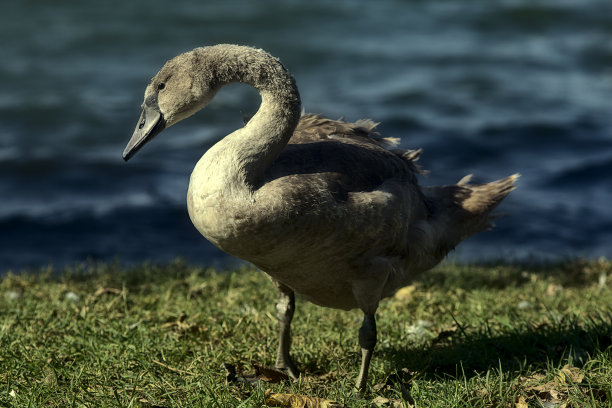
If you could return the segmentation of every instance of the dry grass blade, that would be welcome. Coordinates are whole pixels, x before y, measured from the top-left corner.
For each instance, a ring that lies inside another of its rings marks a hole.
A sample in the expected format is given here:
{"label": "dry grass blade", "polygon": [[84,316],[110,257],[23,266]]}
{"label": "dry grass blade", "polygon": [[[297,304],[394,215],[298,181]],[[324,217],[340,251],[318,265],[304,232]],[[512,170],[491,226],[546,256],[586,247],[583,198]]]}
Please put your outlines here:
{"label": "dry grass blade", "polygon": [[188,371],[175,368],[154,359],[150,360],[154,363],[159,365],[171,371],[182,374],[194,375],[196,374],[189,371]]}

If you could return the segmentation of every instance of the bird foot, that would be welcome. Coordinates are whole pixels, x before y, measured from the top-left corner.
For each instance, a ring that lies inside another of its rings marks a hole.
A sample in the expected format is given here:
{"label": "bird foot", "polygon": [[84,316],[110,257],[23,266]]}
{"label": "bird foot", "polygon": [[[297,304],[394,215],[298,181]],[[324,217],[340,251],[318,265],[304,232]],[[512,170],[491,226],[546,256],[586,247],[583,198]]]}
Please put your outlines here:
{"label": "bird foot", "polygon": [[300,374],[296,367],[292,364],[294,363],[291,363],[287,364],[276,364],[274,368],[285,373],[287,375],[293,380],[297,380],[299,378]]}

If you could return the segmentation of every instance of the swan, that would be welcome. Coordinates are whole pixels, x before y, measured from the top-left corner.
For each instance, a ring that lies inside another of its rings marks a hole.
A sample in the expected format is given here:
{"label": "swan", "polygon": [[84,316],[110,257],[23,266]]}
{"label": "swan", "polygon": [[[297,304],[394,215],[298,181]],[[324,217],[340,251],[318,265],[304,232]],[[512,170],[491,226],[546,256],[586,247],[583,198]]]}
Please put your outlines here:
{"label": "swan", "polygon": [[398,139],[381,137],[375,131],[376,123],[366,119],[352,123],[302,113],[300,97],[294,79],[280,61],[263,50],[238,45],[222,44],[198,48],[167,61],[146,88],[140,119],[123,153],[126,161],[161,131],[192,115],[207,105],[224,85],[235,82],[248,83],[259,91],[262,101],[257,112],[243,127],[226,136],[205,152],[191,174],[187,197],[188,214],[198,231],[221,250],[252,263],[270,276],[278,287],[279,297],[276,306],[279,330],[276,366],[295,379],[300,374],[290,355],[290,325],[295,309],[295,292],[321,306],[346,310],[359,308],[365,315],[357,336],[361,351],[361,364],[356,383],[356,389],[365,390],[368,370],[377,338],[375,313],[380,301],[408,284],[420,273],[433,267],[464,238],[491,227],[491,211],[514,189],[518,174],[485,184],[470,184],[468,175],[454,185],[422,188],[417,181],[419,150],[402,150],[397,147]]}

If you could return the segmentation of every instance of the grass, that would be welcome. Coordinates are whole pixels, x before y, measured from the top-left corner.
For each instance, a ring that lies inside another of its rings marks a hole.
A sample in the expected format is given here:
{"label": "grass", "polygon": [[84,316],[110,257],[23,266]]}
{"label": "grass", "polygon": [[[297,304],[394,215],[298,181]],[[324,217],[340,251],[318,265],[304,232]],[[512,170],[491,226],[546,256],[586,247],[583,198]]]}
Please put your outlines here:
{"label": "grass", "polygon": [[[293,325],[293,356],[304,375],[295,383],[227,383],[223,363],[230,363],[247,373],[253,371],[250,361],[272,366],[276,348],[275,288],[264,274],[249,268],[220,273],[180,262],[123,269],[111,264],[75,266],[62,272],[45,270],[6,276],[0,280],[0,406],[13,407],[129,406],[158,407],[265,407],[265,390],[331,399],[350,407],[393,406],[446,407],[611,407],[612,399],[612,262],[606,260],[565,262],[552,265],[528,266],[496,264],[478,266],[445,264],[427,274],[389,300],[383,301],[378,314],[378,343],[371,369],[370,387],[364,396],[352,391],[359,364],[357,333],[362,316],[359,311],[346,312],[320,308],[299,299]],[[402,400],[402,387],[410,393],[409,402]]]}

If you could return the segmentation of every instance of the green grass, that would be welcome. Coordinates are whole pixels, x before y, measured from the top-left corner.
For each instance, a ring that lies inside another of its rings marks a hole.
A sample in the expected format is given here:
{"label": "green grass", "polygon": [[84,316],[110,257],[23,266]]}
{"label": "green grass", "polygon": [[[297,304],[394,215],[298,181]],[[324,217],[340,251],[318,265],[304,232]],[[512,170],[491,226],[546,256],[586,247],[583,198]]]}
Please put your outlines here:
{"label": "green grass", "polygon": [[[352,391],[360,360],[356,335],[363,315],[358,311],[344,312],[317,307],[297,298],[292,354],[304,376],[295,383],[226,383],[223,363],[233,364],[245,372],[252,372],[250,361],[272,366],[276,348],[275,288],[264,274],[247,267],[233,272],[217,272],[179,262],[125,269],[109,264],[80,266],[61,271],[36,271],[0,278],[0,406],[29,406],[264,407],[264,390],[321,397],[344,403],[347,407],[392,406],[410,406],[400,397],[403,383],[417,407],[569,407],[612,406],[612,261],[593,261],[570,261],[553,265],[527,266],[495,264],[477,266],[446,264],[425,275],[394,298],[383,301],[377,315],[379,332],[368,392],[362,396]],[[566,366],[579,376],[564,376],[560,369]]]}

